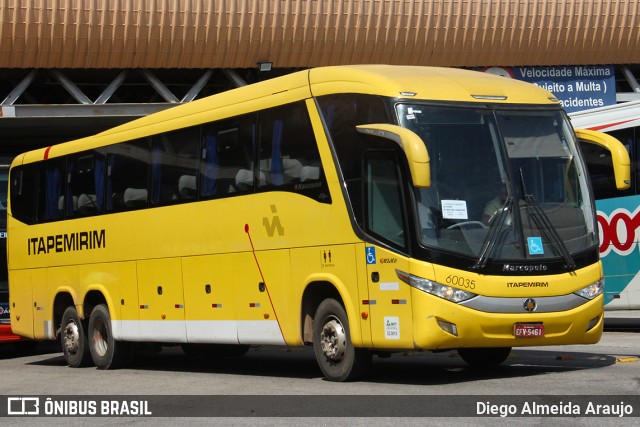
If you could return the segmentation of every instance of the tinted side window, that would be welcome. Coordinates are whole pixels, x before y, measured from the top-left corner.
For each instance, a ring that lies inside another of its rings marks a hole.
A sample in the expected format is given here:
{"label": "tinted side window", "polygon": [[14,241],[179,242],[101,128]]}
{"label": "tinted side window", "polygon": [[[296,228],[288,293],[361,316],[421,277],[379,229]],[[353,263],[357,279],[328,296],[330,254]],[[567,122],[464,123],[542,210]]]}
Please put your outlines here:
{"label": "tinted side window", "polygon": [[[65,198],[64,190],[65,182],[65,158],[55,158],[43,162],[39,164],[38,196],[37,213],[37,221],[42,222],[51,221],[63,218],[65,211],[69,212],[77,210],[77,200],[69,197]],[[33,191],[32,189],[27,191]]]}
{"label": "tinted side window", "polygon": [[385,123],[390,123],[383,100],[377,96],[351,94],[319,96],[318,101],[329,135],[337,156],[340,170],[344,179],[349,199],[356,219],[361,227],[363,215],[361,195],[362,175],[362,157],[364,150],[364,140],[355,127],[362,124]]}
{"label": "tinted side window", "polygon": [[633,194],[633,188],[621,191],[616,188],[612,161],[610,152],[599,145],[580,140],[580,147],[586,159],[588,172],[590,177],[595,199],[597,200],[624,196]]}
{"label": "tinted side window", "polygon": [[10,191],[11,214],[18,220],[31,225],[35,222],[36,206],[36,202],[34,190],[37,184],[37,168],[33,165],[25,165],[27,166],[17,167],[11,170],[10,181],[11,188]]}
{"label": "tinted side window", "polygon": [[264,111],[259,113],[260,135],[258,185],[261,190],[270,190],[291,191],[303,194],[320,201],[330,203],[330,199],[319,154],[315,137],[304,102],[300,102],[279,108]]}
{"label": "tinted side window", "polygon": [[203,198],[229,196],[253,191],[254,187],[253,156],[256,131],[255,120],[255,115],[247,115],[241,117],[208,124],[203,127],[202,140],[203,145],[201,167],[201,194]]}
{"label": "tinted side window", "polygon": [[68,216],[81,216],[94,214],[103,212],[104,208],[104,191],[105,185],[106,163],[105,157],[96,152],[85,152],[76,156],[72,156],[68,161],[67,168],[67,186],[66,197],[73,200],[73,205],[68,204],[66,214]]}
{"label": "tinted side window", "polygon": [[147,207],[149,198],[149,174],[150,154],[149,145],[146,139],[110,146],[104,148],[107,161],[107,173],[105,195],[105,207],[107,211],[117,211]]}
{"label": "tinted side window", "polygon": [[404,217],[399,169],[393,152],[385,151],[371,151],[366,154],[365,164],[366,200],[366,229],[372,234],[394,246],[401,248],[405,246],[405,239],[403,219]]}
{"label": "tinted side window", "polygon": [[622,191],[618,193],[618,196],[623,196],[635,194],[640,194],[640,127],[632,127],[609,132],[608,133],[623,143],[629,154],[631,162],[631,189]]}
{"label": "tinted side window", "polygon": [[193,127],[154,136],[151,155],[152,163],[152,173],[151,200],[152,204],[164,204],[193,199],[197,196],[197,176],[200,133],[200,127]]}

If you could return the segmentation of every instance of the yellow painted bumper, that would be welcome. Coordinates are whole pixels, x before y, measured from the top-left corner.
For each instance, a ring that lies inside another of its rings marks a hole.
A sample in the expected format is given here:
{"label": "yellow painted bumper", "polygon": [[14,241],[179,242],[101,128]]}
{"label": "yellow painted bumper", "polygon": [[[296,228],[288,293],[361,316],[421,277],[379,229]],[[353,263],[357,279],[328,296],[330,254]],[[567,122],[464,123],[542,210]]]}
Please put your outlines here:
{"label": "yellow painted bumper", "polygon": [[[592,344],[599,342],[603,329],[603,295],[569,311],[546,313],[489,313],[479,311],[453,303],[444,303],[441,299],[426,294],[414,299],[413,313],[414,337],[415,348],[428,350],[473,347],[509,347],[578,344]],[[512,334],[515,323],[539,323],[544,324],[544,337],[517,338]],[[438,321],[447,322],[456,326],[457,336],[443,330]],[[438,299],[437,304],[434,298]]]}

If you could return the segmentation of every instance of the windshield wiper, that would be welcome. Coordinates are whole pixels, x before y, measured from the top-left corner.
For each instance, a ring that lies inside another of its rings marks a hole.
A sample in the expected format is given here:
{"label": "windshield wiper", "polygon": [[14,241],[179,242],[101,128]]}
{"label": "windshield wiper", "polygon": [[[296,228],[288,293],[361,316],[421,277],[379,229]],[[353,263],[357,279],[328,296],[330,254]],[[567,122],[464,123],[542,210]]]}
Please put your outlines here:
{"label": "windshield wiper", "polygon": [[497,240],[497,236],[500,229],[502,228],[503,224],[509,216],[509,211],[511,210],[511,206],[513,202],[513,197],[508,195],[499,210],[498,216],[489,224],[489,231],[486,238],[477,261],[471,268],[473,270],[478,270],[482,269],[487,265],[489,258],[489,254],[492,252]]}
{"label": "windshield wiper", "polygon": [[[521,183],[525,201],[527,206],[527,213],[528,215],[545,236],[548,239],[556,244],[564,261],[566,269],[574,270],[576,265],[561,237],[549,219],[547,215],[537,202],[532,194],[528,194],[526,190],[522,170],[520,167],[520,173]],[[529,213],[529,208],[533,209],[533,213]]]}

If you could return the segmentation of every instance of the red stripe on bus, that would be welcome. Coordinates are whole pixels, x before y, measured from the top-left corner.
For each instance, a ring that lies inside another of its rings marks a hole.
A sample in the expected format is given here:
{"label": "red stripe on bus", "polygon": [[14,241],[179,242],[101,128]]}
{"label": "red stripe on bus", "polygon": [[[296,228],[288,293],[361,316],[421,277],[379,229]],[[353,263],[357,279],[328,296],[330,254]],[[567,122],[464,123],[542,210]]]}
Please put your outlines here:
{"label": "red stripe on bus", "polygon": [[597,131],[601,131],[601,130],[615,126],[633,121],[638,119],[628,119],[630,120],[619,121],[621,122],[616,122],[598,126],[596,126],[589,128],[589,129]]}

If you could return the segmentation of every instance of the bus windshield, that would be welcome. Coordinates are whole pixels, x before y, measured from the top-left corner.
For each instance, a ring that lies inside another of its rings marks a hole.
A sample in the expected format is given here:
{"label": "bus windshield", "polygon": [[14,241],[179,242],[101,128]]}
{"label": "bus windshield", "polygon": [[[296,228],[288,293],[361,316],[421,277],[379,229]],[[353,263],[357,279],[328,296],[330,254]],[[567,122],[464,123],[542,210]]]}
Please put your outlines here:
{"label": "bus windshield", "polygon": [[483,267],[488,261],[510,261],[562,259],[567,268],[573,268],[573,255],[591,248],[597,244],[591,198],[584,167],[578,152],[569,122],[560,110],[509,110],[435,106],[415,104],[400,104],[396,107],[400,124],[418,134],[426,144],[431,160],[431,187],[414,189],[420,240],[424,246],[475,258],[475,268]]}

